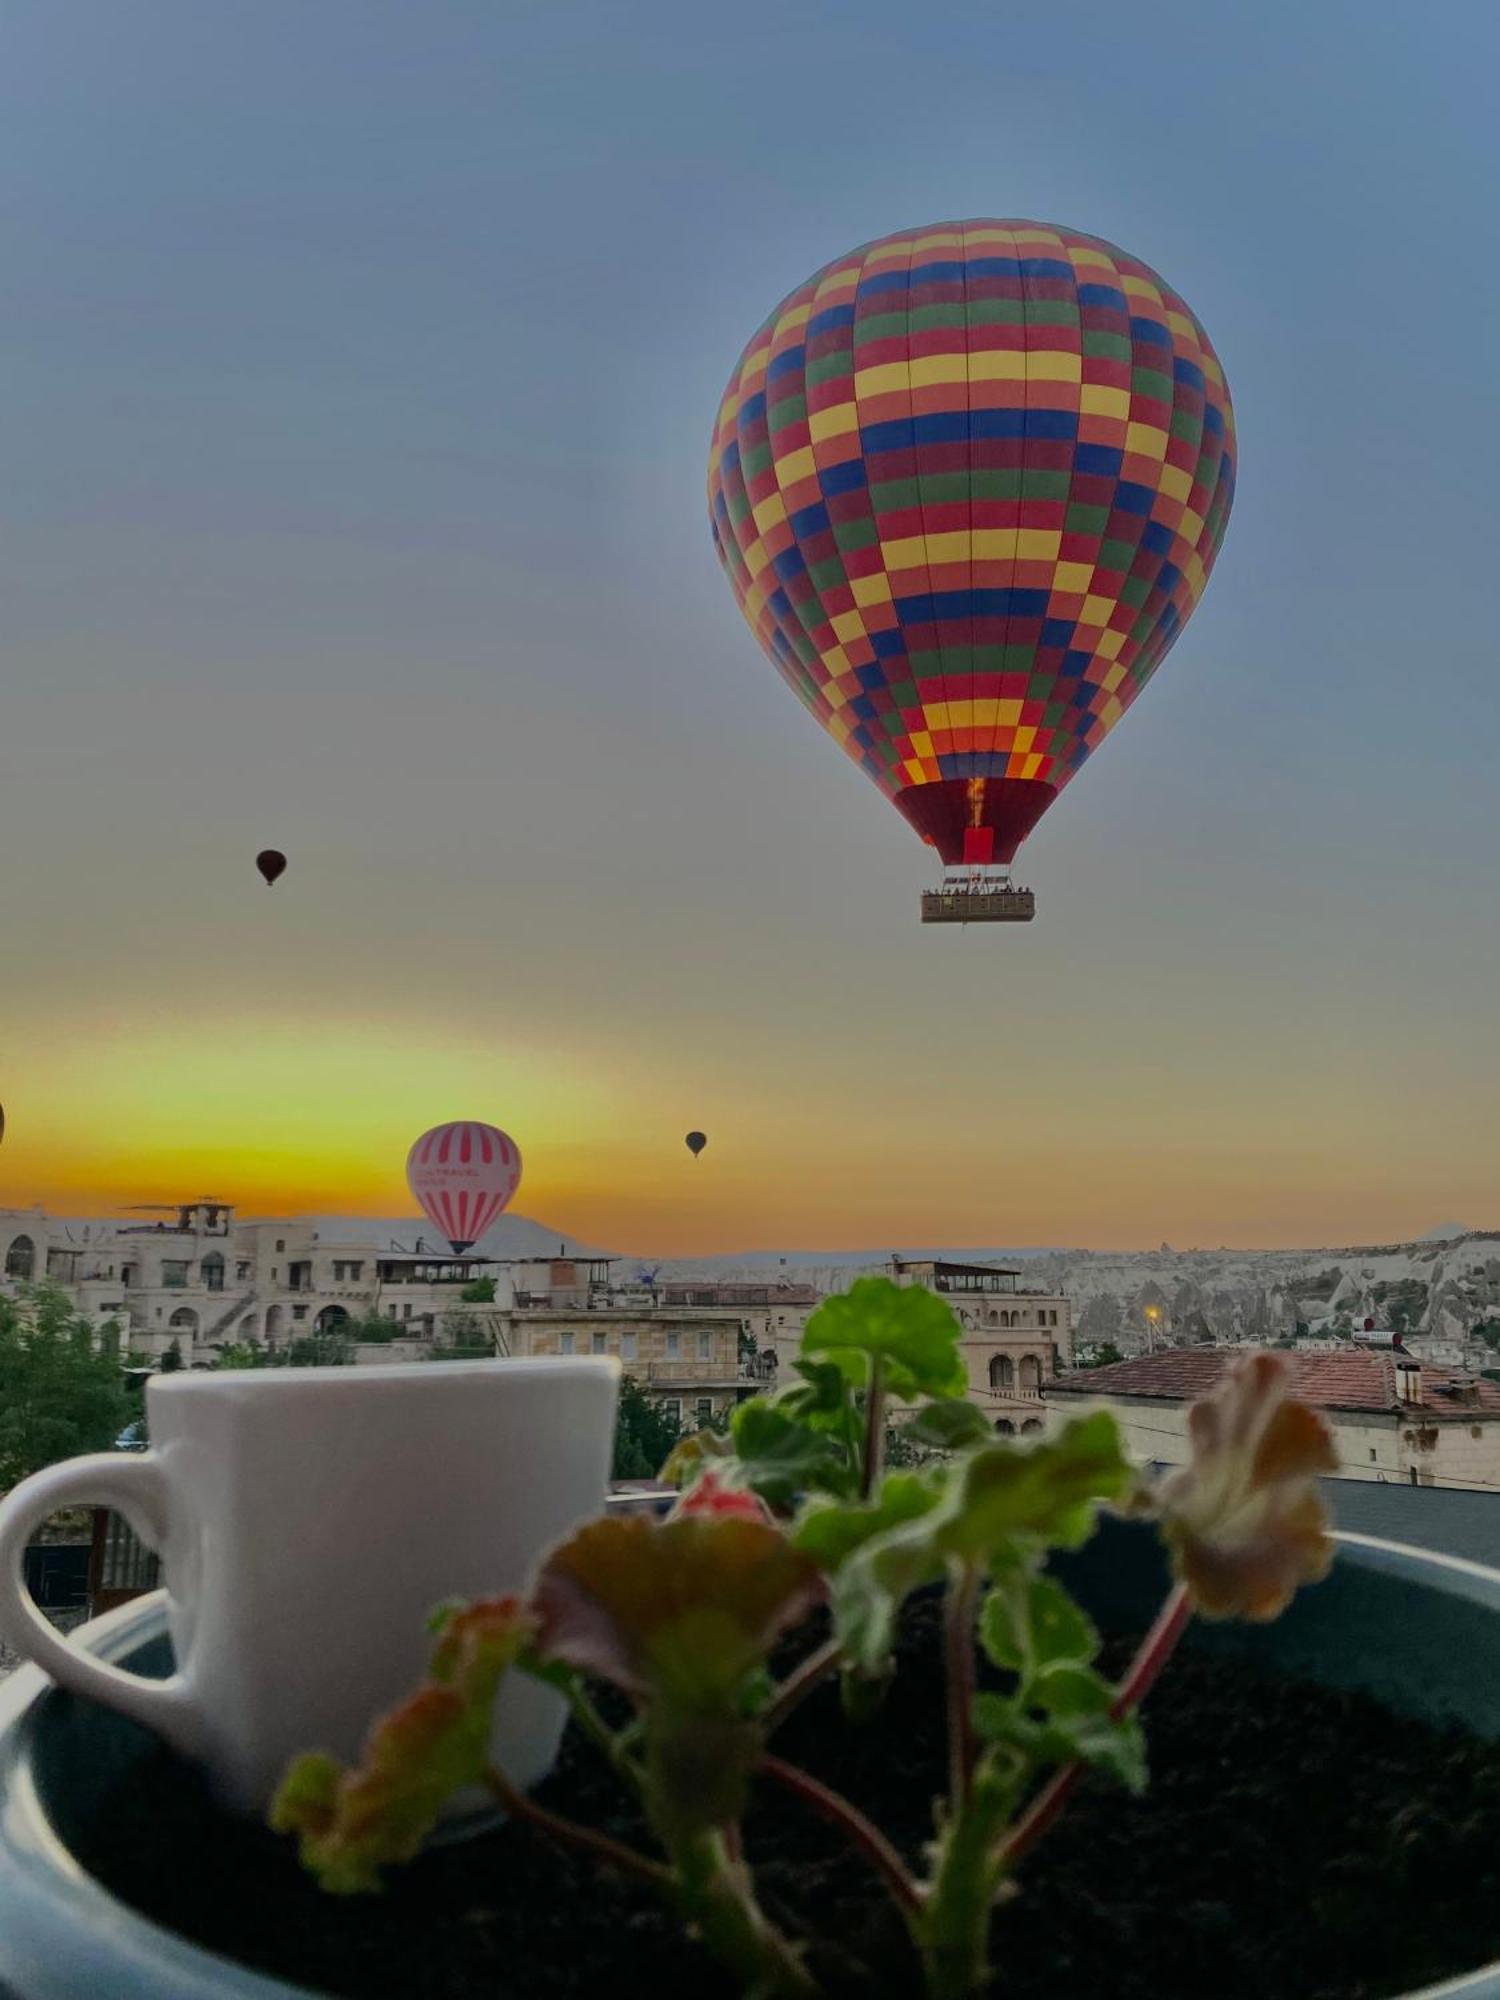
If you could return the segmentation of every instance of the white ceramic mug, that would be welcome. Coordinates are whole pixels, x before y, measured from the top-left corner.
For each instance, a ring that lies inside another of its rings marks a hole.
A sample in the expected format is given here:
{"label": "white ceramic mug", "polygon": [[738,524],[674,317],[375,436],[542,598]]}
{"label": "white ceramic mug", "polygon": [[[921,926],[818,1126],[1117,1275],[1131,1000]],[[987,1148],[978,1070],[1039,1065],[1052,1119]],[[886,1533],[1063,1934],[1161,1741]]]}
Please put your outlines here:
{"label": "white ceramic mug", "polygon": [[[426,1616],[445,1598],[498,1595],[525,1587],[539,1558],[575,1525],[603,1509],[611,1458],[619,1364],[609,1359],[548,1359],[179,1373],[153,1377],[147,1391],[151,1450],[139,1456],[103,1453],[67,1460],[23,1480],[0,1505],[0,1634],[66,1687],[131,1716],[204,1765],[221,1800],[244,1811],[265,1808],[292,1756],[316,1748],[352,1760],[371,1722],[419,1684],[431,1649]],[[175,1674],[158,1682],[113,1667],[72,1645],[39,1613],[24,1585],[24,1549],[39,1525],[57,1509],[86,1504],[111,1507],[162,1555]],[[559,1696],[517,1676],[498,1709],[495,1757],[519,1785],[535,1784],[554,1761],[565,1717]]]}

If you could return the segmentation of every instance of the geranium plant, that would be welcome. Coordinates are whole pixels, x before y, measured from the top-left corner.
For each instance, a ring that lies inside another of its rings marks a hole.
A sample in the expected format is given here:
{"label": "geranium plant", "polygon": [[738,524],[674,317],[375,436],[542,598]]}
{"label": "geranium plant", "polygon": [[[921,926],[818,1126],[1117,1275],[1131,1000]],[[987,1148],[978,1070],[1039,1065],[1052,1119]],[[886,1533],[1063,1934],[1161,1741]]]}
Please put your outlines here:
{"label": "geranium plant", "polygon": [[[1268,1354],[1241,1361],[1190,1418],[1190,1462],[1150,1489],[1127,1462],[1108,1414],[1082,1416],[1032,1444],[997,1441],[966,1393],[957,1322],[945,1302],[926,1291],[868,1278],[809,1319],[793,1385],[739,1406],[727,1436],[705,1434],[678,1447],[668,1468],[684,1490],[669,1519],[605,1518],[583,1527],[545,1560],[529,1594],[440,1611],[429,1682],[374,1729],[356,1769],[310,1753],[288,1772],[272,1816],[329,1891],[374,1891],[384,1870],[413,1856],[453,1793],[484,1785],[516,1820],[638,1878],[667,1900],[749,1994],[777,2000],[819,1992],[803,1941],[786,1935],[762,1910],[739,1830],[753,1786],[778,1785],[837,1828],[883,1883],[907,1930],[933,2000],[955,2000],[987,1990],[992,1911],[1084,1771],[1096,1770],[1137,1791],[1147,1782],[1139,1709],[1192,1615],[1268,1619],[1328,1567],[1332,1550],[1314,1480],[1335,1463],[1322,1420],[1287,1398],[1284,1368]],[[877,1727],[903,1604],[931,1586],[943,1591],[948,1755],[926,1851],[914,1862],[849,1800],[775,1753],[776,1730],[813,1688],[838,1675],[849,1727]],[[556,1815],[518,1790],[489,1759],[494,1706],[515,1672],[560,1689],[579,1727],[639,1800],[653,1846],[636,1848]],[[1172,1552],[1177,1581],[1120,1681],[1098,1671],[1099,1634],[1046,1565],[1090,1536],[1101,1504],[1155,1516]],[[771,1665],[783,1637],[821,1606],[828,1632],[778,1678]],[[884,1469],[891,1433],[921,1449],[916,1469]],[[600,1711],[601,1685],[625,1698],[619,1727]],[[981,1654],[996,1668],[991,1688],[976,1686]]]}

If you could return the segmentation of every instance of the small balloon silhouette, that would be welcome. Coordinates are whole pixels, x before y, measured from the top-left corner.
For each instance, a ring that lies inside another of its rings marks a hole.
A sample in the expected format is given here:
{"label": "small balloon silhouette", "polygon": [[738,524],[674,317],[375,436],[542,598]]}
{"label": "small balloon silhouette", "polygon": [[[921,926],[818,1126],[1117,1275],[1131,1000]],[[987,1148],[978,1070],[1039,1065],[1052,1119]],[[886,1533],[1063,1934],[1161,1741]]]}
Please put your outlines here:
{"label": "small balloon silhouette", "polygon": [[702,1131],[692,1131],[686,1135],[685,1144],[695,1158],[702,1153],[707,1144],[707,1137]]}
{"label": "small balloon silhouette", "polygon": [[276,850],[268,850],[260,851],[256,858],[256,866],[268,886],[273,885],[287,867],[287,860],[284,854]]}

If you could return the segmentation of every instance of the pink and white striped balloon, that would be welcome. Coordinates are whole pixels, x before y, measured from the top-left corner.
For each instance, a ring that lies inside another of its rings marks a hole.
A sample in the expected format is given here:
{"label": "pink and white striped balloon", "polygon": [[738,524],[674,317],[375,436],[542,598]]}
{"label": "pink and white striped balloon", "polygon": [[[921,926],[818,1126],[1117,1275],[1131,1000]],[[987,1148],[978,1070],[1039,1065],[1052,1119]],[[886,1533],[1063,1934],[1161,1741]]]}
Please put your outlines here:
{"label": "pink and white striped balloon", "polygon": [[514,1141],[499,1128],[477,1121],[456,1121],[430,1129],[413,1144],[407,1159],[408,1186],[428,1217],[447,1237],[454,1252],[460,1253],[479,1240],[512,1199],[522,1175],[521,1155]]}

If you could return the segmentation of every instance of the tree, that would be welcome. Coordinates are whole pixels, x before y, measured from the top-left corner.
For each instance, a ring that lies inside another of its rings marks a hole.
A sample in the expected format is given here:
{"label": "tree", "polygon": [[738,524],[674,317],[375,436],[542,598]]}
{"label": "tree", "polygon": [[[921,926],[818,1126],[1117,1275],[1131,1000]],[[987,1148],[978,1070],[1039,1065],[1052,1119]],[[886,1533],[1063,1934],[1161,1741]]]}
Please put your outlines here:
{"label": "tree", "polygon": [[634,1379],[626,1376],[621,1383],[618,1408],[612,1476],[617,1479],[642,1479],[655,1477],[682,1435],[682,1424],[657,1401],[646,1394]]}
{"label": "tree", "polygon": [[1078,1368],[1085,1370],[1109,1365],[1119,1362],[1123,1358],[1120,1348],[1112,1341],[1105,1341],[1095,1349],[1088,1359],[1080,1358],[1077,1363]]}
{"label": "tree", "polygon": [[293,1340],[281,1352],[284,1357],[284,1366],[301,1367],[336,1365],[352,1365],[354,1360],[353,1343],[341,1332],[301,1336]]}
{"label": "tree", "polygon": [[462,1302],[472,1304],[490,1304],[495,1302],[496,1292],[496,1280],[491,1275],[474,1280],[463,1288],[460,1295]]}
{"label": "tree", "polygon": [[53,1286],[25,1287],[15,1299],[0,1297],[0,1491],[6,1490],[28,1474],[64,1458],[108,1447],[133,1414],[117,1356],[96,1349],[92,1324],[77,1315],[65,1295]]}
{"label": "tree", "polygon": [[354,1343],[387,1343],[404,1337],[405,1330],[401,1322],[389,1316],[374,1315],[367,1318],[348,1319],[341,1323],[337,1330],[340,1336]]}
{"label": "tree", "polygon": [[162,1373],[179,1371],[183,1366],[183,1356],[180,1342],[175,1336],[161,1357],[160,1368]]}
{"label": "tree", "polygon": [[259,1341],[228,1342],[219,1349],[216,1357],[210,1366],[220,1369],[257,1369],[274,1365],[267,1350]]}

